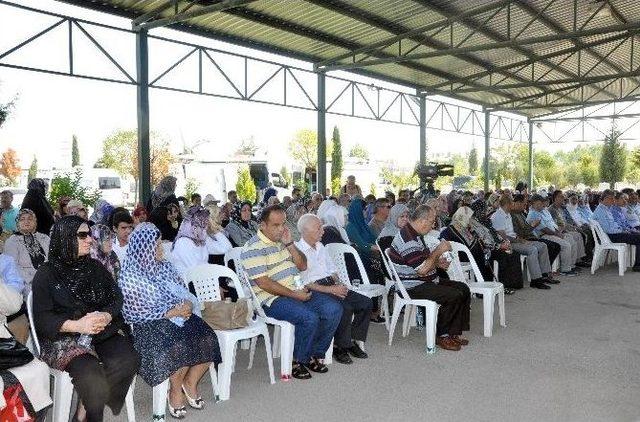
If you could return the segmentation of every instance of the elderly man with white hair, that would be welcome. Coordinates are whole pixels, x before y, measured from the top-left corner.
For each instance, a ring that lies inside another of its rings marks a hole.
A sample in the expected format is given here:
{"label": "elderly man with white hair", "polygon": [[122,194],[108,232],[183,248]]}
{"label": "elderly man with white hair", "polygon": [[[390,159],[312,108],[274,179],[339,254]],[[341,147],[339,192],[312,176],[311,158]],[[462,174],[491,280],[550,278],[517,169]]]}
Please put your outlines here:
{"label": "elderly man with white hair", "polygon": [[357,341],[366,341],[369,326],[370,316],[373,304],[371,299],[365,296],[348,289],[345,285],[340,283],[337,275],[337,271],[325,247],[320,241],[323,234],[322,221],[316,216],[312,214],[304,214],[298,221],[297,226],[302,238],[294,244],[306,256],[307,264],[307,269],[300,274],[305,287],[316,294],[326,295],[340,303],[343,308],[342,316],[334,337],[334,348],[333,355],[335,360],[344,364],[352,364],[350,355],[356,358],[368,358],[367,354],[358,346]]}

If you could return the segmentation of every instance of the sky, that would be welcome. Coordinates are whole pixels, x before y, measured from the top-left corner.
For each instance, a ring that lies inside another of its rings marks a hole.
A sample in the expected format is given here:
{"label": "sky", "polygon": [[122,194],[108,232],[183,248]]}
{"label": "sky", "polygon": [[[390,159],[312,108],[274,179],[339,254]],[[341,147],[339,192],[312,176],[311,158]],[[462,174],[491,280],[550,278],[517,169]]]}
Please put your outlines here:
{"label": "sky", "polygon": [[[0,67],[0,103],[17,97],[15,110],[0,131],[0,152],[9,147],[17,151],[23,167],[27,169],[33,157],[37,157],[41,168],[64,167],[70,160],[72,134],[78,135],[81,163],[91,167],[100,156],[102,141],[117,129],[132,129],[136,127],[136,91],[134,86],[26,71]],[[198,149],[198,156],[208,160],[222,160],[236,149],[242,139],[253,137],[257,145],[268,151],[269,159],[280,164],[288,161],[288,142],[299,129],[316,129],[316,112],[235,100],[153,89],[150,90],[150,128],[171,141],[171,148],[175,153],[203,139],[212,141]],[[328,138],[334,126],[339,126],[344,152],[357,143],[366,145],[372,159],[394,159],[401,165],[410,166],[417,161],[419,134],[417,127],[326,114]],[[20,65],[46,64],[48,68],[64,70],[67,62],[66,29],[63,25],[30,45],[8,56],[3,61]],[[0,53],[52,24],[56,20],[0,5]],[[74,34],[75,70],[119,79],[123,76],[76,30]],[[483,138],[461,134],[427,129],[429,158],[436,154],[467,152],[475,144],[482,154]],[[131,27],[128,20],[94,12],[51,0],[22,0],[24,5],[124,28]],[[310,64],[165,29],[156,29],[152,34],[272,60],[310,69]],[[135,51],[131,36],[115,36],[95,28],[87,28],[123,65],[126,71],[135,76]],[[188,50],[157,41],[151,41],[150,79],[156,75]],[[194,64],[185,62],[184,67],[170,76],[173,83],[191,86],[197,82]],[[640,137],[640,124],[626,135],[635,144]],[[547,145],[547,149],[572,149],[576,144]],[[378,86],[393,86],[376,80]],[[539,134],[537,141],[546,140]],[[233,75],[233,63],[228,68]]]}

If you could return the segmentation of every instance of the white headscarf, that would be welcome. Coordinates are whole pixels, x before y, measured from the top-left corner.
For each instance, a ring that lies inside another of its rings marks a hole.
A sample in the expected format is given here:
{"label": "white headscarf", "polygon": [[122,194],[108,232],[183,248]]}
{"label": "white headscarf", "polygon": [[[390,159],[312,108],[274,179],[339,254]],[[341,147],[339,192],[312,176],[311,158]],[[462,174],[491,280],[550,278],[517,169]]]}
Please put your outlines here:
{"label": "white headscarf", "polygon": [[324,200],[320,205],[317,212],[317,215],[325,225],[335,227],[340,233],[343,240],[349,244],[348,236],[344,227],[346,223],[346,216],[347,212],[345,208],[339,205],[333,200]]}

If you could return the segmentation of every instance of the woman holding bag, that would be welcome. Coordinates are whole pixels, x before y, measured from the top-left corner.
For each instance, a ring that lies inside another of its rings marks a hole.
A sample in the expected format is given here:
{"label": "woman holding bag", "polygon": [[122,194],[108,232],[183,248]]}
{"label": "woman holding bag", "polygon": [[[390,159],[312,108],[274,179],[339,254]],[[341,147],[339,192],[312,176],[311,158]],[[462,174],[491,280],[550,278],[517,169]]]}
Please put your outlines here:
{"label": "woman holding bag", "polygon": [[181,419],[186,416],[185,398],[191,408],[202,409],[205,403],[198,393],[198,383],[211,364],[221,362],[217,338],[213,330],[198,316],[192,313],[198,310],[196,298],[188,292],[177,270],[170,262],[163,260],[163,251],[160,232],[152,223],[141,223],[134,230],[129,239],[126,259],[118,280],[124,296],[123,314],[133,328],[134,345],[141,358],[140,376],[151,386],[157,386],[169,377],[170,389],[168,398],[169,412],[173,417]]}

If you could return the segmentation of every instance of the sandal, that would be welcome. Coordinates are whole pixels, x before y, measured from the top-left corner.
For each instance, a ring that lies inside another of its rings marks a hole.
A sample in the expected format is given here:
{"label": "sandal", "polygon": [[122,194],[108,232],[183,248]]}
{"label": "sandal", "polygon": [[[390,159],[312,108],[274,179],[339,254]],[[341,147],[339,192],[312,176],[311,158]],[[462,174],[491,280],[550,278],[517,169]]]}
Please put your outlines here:
{"label": "sandal", "polygon": [[292,376],[297,379],[306,380],[311,378],[312,377],[305,366],[297,362],[293,362],[292,371],[291,376]]}
{"label": "sandal", "polygon": [[201,396],[200,396],[195,399],[191,398],[187,392],[185,387],[182,384],[182,390],[185,396],[190,407],[200,410],[203,409],[204,405],[204,401]]}
{"label": "sandal", "polygon": [[309,364],[307,365],[310,370],[317,373],[327,373],[328,371],[328,367],[317,358],[312,358]]}
{"label": "sandal", "polygon": [[186,417],[187,409],[184,405],[180,407],[174,408],[171,404],[170,400],[169,399],[169,395],[167,395],[167,402],[169,413],[173,418],[178,419],[183,419]]}

